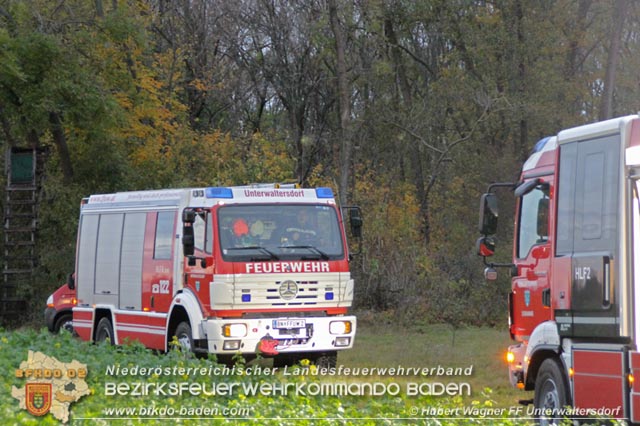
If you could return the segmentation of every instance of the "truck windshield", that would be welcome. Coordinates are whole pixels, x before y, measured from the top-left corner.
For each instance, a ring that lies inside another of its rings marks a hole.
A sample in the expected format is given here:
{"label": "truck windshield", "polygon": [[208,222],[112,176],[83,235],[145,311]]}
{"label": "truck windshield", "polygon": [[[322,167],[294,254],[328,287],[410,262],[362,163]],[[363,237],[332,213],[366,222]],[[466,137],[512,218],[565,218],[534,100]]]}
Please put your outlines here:
{"label": "truck windshield", "polygon": [[218,228],[219,241],[223,259],[230,261],[308,260],[335,260],[344,258],[344,247],[336,209],[331,206],[322,205],[279,204],[277,205],[244,205],[222,206],[218,211]]}

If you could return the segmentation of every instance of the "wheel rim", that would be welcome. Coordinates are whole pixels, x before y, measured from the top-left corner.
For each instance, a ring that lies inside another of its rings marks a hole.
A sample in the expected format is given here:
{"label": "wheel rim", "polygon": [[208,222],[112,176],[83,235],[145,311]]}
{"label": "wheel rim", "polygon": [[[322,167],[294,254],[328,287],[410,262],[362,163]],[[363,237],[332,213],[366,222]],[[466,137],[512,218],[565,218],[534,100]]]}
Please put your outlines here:
{"label": "wheel rim", "polygon": [[186,351],[190,351],[191,349],[191,341],[190,337],[186,333],[182,333],[177,337],[180,344],[181,349],[185,350]]}
{"label": "wheel rim", "polygon": [[73,332],[73,322],[72,320],[68,320],[68,321],[63,322],[60,327],[61,332],[62,331]]}
{"label": "wheel rim", "polygon": [[551,380],[546,380],[541,392],[542,396],[541,401],[540,425],[547,425],[554,424],[553,420],[560,407],[560,396],[555,382]]}
{"label": "wheel rim", "polygon": [[560,404],[559,397],[559,393],[557,388],[554,382],[550,380],[547,380],[544,385],[543,389],[543,393],[542,408],[547,409],[553,410],[559,408]]}

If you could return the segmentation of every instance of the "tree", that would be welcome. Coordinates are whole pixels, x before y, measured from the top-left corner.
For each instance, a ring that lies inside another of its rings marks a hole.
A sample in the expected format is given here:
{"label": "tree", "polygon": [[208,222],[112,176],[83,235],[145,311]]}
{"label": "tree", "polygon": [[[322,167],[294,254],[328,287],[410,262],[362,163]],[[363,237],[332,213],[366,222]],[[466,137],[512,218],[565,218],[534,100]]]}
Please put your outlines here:
{"label": "tree", "polygon": [[339,190],[341,205],[347,205],[349,190],[349,176],[350,176],[353,146],[351,139],[351,89],[349,86],[349,76],[347,70],[346,51],[347,47],[345,30],[339,19],[336,0],[328,0],[328,6],[329,20],[331,29],[335,43],[335,50],[336,66],[335,70],[336,78],[336,88],[338,101],[339,123],[336,134],[340,145]]}
{"label": "tree", "polygon": [[615,0],[615,4],[613,10],[612,23],[609,38],[609,45],[606,64],[605,77],[603,83],[603,90],[602,101],[600,109],[599,119],[603,120],[611,118],[613,113],[612,108],[613,95],[615,87],[617,68],[620,60],[622,35],[628,8],[628,4],[627,0]]}
{"label": "tree", "polygon": [[[0,0],[0,133],[5,144],[52,146],[45,192],[48,208],[43,217],[42,273],[61,278],[73,263],[74,225],[79,200],[90,193],[150,188],[292,180],[337,188],[342,203],[360,203],[367,221],[363,256],[352,263],[360,306],[404,312],[432,321],[447,321],[447,302],[456,303],[456,312],[470,313],[466,321],[488,321],[501,316],[501,306],[487,301],[502,300],[508,279],[493,287],[483,286],[477,259],[471,254],[478,195],[492,181],[515,180],[522,163],[537,140],[565,128],[621,112],[637,111],[640,34],[640,7],[629,0],[479,1],[453,0],[350,2],[338,0],[194,0],[190,1],[146,0],[135,2],[65,0],[61,2]],[[505,229],[504,240],[512,238]]]}

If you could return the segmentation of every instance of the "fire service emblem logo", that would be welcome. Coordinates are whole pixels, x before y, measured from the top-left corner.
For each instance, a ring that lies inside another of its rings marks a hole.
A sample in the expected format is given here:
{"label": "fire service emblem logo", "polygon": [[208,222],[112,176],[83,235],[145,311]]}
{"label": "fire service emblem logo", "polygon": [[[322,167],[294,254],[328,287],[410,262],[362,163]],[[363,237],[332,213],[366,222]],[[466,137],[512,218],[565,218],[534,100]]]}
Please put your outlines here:
{"label": "fire service emblem logo", "polygon": [[293,299],[297,296],[298,292],[298,288],[297,283],[291,280],[288,280],[281,283],[279,288],[279,292],[280,296],[283,300],[289,300]]}
{"label": "fire service emblem logo", "polygon": [[26,408],[28,412],[35,416],[42,416],[48,413],[51,407],[52,399],[52,383],[27,383],[25,388],[26,394]]}
{"label": "fire service emblem logo", "polygon": [[68,423],[70,406],[82,397],[92,393],[85,380],[88,373],[86,364],[82,364],[75,360],[68,363],[61,362],[55,358],[40,352],[29,351],[27,361],[23,361],[15,371],[15,377],[19,379],[25,379],[24,387],[11,386],[11,396],[19,401],[19,408],[26,410],[33,416],[44,416],[48,413],[63,423]]}

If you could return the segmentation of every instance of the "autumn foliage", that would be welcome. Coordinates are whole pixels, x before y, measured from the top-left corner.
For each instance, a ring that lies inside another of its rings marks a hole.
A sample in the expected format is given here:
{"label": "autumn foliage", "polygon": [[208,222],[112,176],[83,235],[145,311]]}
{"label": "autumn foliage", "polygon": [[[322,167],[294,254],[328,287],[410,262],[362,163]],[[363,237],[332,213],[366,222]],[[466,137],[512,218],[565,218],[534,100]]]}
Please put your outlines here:
{"label": "autumn foliage", "polygon": [[[623,18],[613,10],[614,0],[598,2],[563,0],[547,2],[393,1],[389,2],[221,0],[167,1],[0,0],[0,141],[5,146],[39,146],[49,152],[41,200],[38,273],[33,288],[25,289],[37,314],[46,296],[72,268],[79,200],[89,194],[121,190],[292,181],[333,187],[345,203],[361,205],[366,223],[362,254],[353,260],[358,310],[383,311],[396,320],[460,323],[499,323],[504,316],[509,283],[505,273],[498,284],[486,284],[481,277],[482,263],[473,253],[478,197],[489,182],[516,179],[520,166],[537,140],[560,129],[602,118],[602,113],[621,115],[638,111],[638,5],[630,1]],[[510,212],[505,208],[499,254],[508,257]]]}

